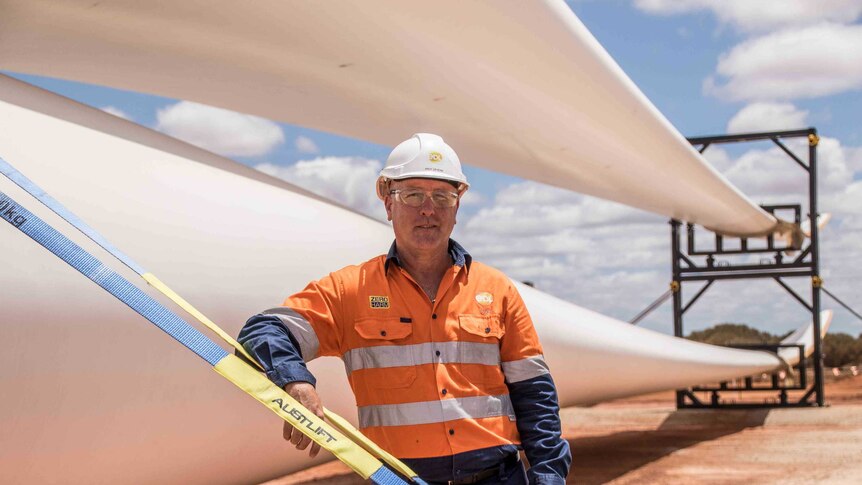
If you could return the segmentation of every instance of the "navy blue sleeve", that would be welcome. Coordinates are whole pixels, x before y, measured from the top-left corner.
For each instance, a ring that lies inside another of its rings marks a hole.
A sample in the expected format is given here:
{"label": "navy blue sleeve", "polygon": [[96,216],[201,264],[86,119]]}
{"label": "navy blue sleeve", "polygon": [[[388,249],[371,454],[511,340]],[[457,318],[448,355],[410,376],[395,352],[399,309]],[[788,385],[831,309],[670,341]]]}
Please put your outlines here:
{"label": "navy blue sleeve", "polygon": [[516,423],[527,458],[530,464],[528,475],[531,484],[564,484],[572,461],[568,442],[562,439],[558,399],[555,387],[549,374],[513,383],[507,383],[516,417]]}
{"label": "navy blue sleeve", "polygon": [[274,384],[281,388],[289,383],[302,381],[316,385],[316,379],[307,368],[305,363],[299,351],[299,345],[295,338],[276,316],[259,314],[250,318],[239,333],[238,342],[244,347],[246,351],[262,365],[267,376]]}

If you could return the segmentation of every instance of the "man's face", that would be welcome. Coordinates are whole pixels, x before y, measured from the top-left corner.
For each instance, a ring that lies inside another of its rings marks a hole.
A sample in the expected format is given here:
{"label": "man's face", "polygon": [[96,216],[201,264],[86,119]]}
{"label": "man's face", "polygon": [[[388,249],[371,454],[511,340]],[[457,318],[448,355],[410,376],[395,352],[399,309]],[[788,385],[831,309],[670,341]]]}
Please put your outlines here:
{"label": "man's face", "polygon": [[451,184],[440,180],[415,178],[391,182],[389,190],[419,189],[426,192],[426,198],[420,207],[411,207],[397,200],[394,194],[387,195],[384,200],[388,218],[392,222],[398,247],[414,251],[418,250],[447,249],[448,241],[456,222],[456,216],[460,201],[453,207],[438,208],[434,206],[429,195],[433,190],[441,190],[449,192],[457,192]]}

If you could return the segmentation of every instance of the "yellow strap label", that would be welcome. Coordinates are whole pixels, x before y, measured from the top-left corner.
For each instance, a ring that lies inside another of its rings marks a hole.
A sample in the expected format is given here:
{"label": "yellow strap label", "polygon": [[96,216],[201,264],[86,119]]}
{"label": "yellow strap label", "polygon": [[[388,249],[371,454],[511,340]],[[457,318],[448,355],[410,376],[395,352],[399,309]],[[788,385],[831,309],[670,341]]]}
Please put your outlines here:
{"label": "yellow strap label", "polygon": [[312,413],[289,395],[253,368],[234,355],[228,355],[213,367],[217,372],[263,404],[284,420],[325,449],[331,452],[366,480],[383,465],[379,461],[337,430]]}

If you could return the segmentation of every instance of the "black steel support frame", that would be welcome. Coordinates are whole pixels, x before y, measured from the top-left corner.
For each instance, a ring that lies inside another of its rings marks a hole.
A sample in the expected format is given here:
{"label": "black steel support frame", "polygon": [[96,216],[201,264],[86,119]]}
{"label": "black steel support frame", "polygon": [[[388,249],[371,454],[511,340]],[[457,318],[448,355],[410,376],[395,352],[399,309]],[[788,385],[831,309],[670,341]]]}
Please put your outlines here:
{"label": "black steel support frame", "polygon": [[[783,249],[775,246],[771,236],[768,241],[767,249],[748,250],[747,240],[740,237],[740,249],[724,250],[721,236],[716,234],[716,248],[712,251],[696,251],[693,240],[694,234],[692,227],[687,231],[688,243],[684,249],[681,243],[681,221],[671,220],[672,266],[673,279],[671,286],[673,300],[674,334],[678,337],[684,337],[683,315],[691,306],[717,279],[773,278],[812,314],[814,340],[813,365],[813,381],[810,387],[806,387],[804,358],[800,360],[800,386],[785,388],[777,384],[776,376],[772,377],[772,386],[765,390],[779,390],[780,396],[778,403],[727,403],[720,400],[720,391],[764,390],[753,385],[750,379],[745,381],[746,387],[729,387],[726,382],[716,387],[697,387],[675,391],[677,408],[753,408],[799,406],[824,406],[822,345],[820,321],[821,299],[820,291],[822,282],[819,269],[819,233],[817,225],[817,147],[819,139],[815,128],[800,130],[689,138],[688,141],[702,153],[713,144],[771,140],[808,174],[810,236],[807,247],[800,248],[802,252],[788,263],[783,262],[782,256]],[[714,265],[714,255],[768,253],[775,253],[775,262],[770,264],[746,265]],[[783,282],[780,278],[806,276],[811,279],[811,304],[806,302]],[[809,140],[808,163],[802,161],[782,143],[781,138],[805,137]],[[706,283],[687,304],[683,303],[683,284],[688,281],[705,281]],[[786,389],[801,389],[806,391],[798,401],[792,402],[787,399]],[[712,392],[710,403],[703,403],[693,394],[698,391]],[[799,205],[763,207],[768,210],[796,208],[795,223],[799,222]],[[698,266],[689,256],[707,256],[708,266]]]}

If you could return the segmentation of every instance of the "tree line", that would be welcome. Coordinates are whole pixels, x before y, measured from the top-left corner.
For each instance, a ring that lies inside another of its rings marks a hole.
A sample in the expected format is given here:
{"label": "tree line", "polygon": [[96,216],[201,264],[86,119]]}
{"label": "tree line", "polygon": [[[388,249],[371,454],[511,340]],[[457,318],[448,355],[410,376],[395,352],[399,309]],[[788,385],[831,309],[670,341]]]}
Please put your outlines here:
{"label": "tree line", "polygon": [[[775,335],[755,329],[744,324],[722,323],[700,331],[691,332],[686,338],[696,341],[716,345],[776,344],[793,332],[788,332],[783,335]],[[839,367],[850,365],[862,364],[862,334],[855,338],[847,333],[827,333],[822,342],[824,355],[824,365],[830,367]]]}

